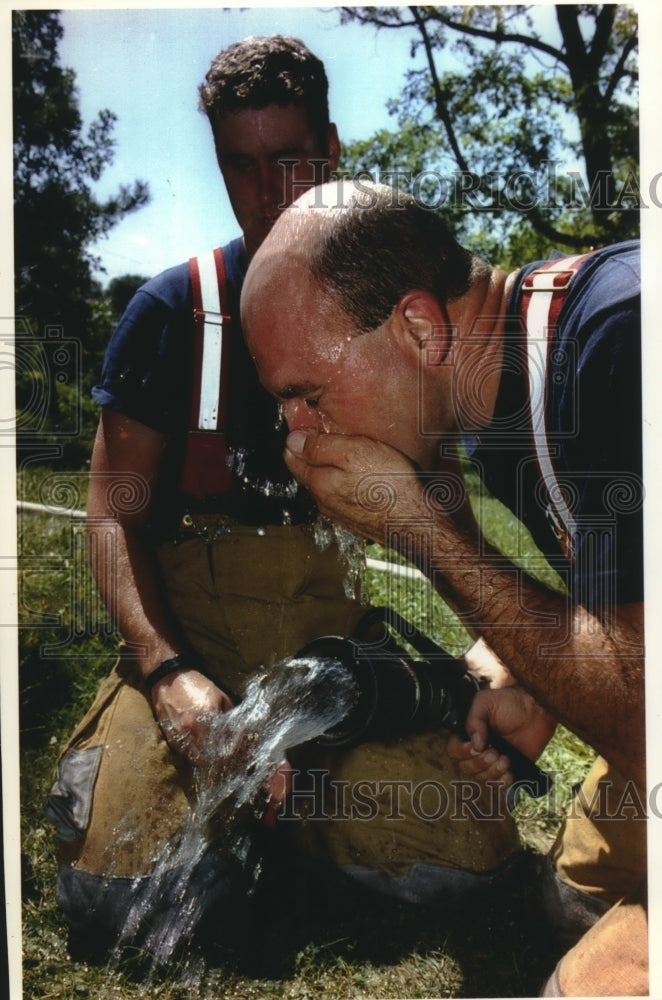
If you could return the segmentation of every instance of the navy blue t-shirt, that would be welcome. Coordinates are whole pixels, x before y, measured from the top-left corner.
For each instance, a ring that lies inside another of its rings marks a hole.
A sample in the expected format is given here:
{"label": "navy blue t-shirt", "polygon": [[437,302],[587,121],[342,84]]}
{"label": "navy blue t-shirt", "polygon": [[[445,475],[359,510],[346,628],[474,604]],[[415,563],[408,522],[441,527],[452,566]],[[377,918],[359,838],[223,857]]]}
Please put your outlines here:
{"label": "navy blue t-shirt", "polygon": [[226,429],[233,470],[233,487],[231,493],[195,504],[180,495],[178,487],[191,406],[193,339],[193,302],[188,262],[167,270],[143,285],[132,298],[109,343],[99,383],[91,391],[96,403],[124,414],[170,437],[161,494],[155,508],[160,529],[167,532],[185,507],[224,512],[247,524],[298,523],[312,519],[315,510],[308,493],[295,482],[281,458],[287,431],[278,418],[276,403],[261,385],[242,336],[239,319],[240,295],[248,264],[241,237],[223,248],[228,288],[229,309],[233,318],[227,423]]}
{"label": "navy blue t-shirt", "polygon": [[508,507],[530,531],[539,548],[564,577],[574,601],[605,616],[617,603],[643,600],[643,528],[640,285],[639,243],[633,241],[597,251],[582,264],[567,293],[551,341],[546,387],[545,419],[552,466],[577,525],[575,559],[569,567],[550,524],[547,493],[541,479],[530,432],[523,327],[520,311],[522,281],[543,262],[528,265],[518,273],[508,301],[504,364],[493,423],[469,451],[487,488]]}

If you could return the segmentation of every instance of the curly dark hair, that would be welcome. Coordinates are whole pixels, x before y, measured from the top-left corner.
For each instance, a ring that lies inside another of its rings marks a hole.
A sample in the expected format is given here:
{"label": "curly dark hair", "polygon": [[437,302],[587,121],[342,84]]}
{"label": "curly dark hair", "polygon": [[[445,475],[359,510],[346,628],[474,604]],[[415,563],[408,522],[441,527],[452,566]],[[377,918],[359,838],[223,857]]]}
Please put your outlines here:
{"label": "curly dark hair", "polygon": [[274,103],[283,107],[292,104],[305,107],[310,125],[321,139],[325,140],[329,122],[328,97],[328,82],[323,63],[299,40],[288,36],[275,35],[266,37],[249,37],[229,46],[215,58],[200,89],[200,107],[210,119],[215,116],[223,117],[230,112],[250,108],[260,109]]}
{"label": "curly dark hair", "polygon": [[332,211],[309,260],[310,273],[323,292],[331,296],[362,333],[379,327],[388,317],[403,295],[412,290],[429,291],[443,304],[464,295],[489,265],[459,244],[441,216],[406,193],[384,185],[369,185],[356,180],[339,211]]}

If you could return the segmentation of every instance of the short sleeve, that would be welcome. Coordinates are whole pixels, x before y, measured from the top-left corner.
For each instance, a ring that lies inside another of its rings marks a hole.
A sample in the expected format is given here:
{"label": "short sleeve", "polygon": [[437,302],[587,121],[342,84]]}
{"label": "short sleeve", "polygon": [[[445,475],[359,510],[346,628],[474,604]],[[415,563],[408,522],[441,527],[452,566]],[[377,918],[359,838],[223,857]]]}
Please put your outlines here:
{"label": "short sleeve", "polygon": [[92,397],[98,404],[124,414],[160,432],[169,433],[180,429],[188,414],[191,355],[191,302],[187,279],[188,269],[184,266],[146,284],[134,295],[111,338],[105,355],[100,382],[92,388]]}

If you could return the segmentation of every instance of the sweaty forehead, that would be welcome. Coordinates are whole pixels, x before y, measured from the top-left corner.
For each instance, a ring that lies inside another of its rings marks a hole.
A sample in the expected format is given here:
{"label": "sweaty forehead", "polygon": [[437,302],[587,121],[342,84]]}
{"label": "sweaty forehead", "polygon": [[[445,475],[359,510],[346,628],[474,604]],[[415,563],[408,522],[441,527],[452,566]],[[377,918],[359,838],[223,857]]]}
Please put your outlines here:
{"label": "sweaty forehead", "polygon": [[249,270],[242,295],[242,324],[249,349],[258,367],[261,378],[269,391],[284,398],[297,394],[294,390],[304,386],[308,388],[328,379],[330,371],[337,367],[348,340],[347,322],[338,309],[326,301],[305,269],[290,261],[286,267],[270,255],[257,262],[257,255]]}

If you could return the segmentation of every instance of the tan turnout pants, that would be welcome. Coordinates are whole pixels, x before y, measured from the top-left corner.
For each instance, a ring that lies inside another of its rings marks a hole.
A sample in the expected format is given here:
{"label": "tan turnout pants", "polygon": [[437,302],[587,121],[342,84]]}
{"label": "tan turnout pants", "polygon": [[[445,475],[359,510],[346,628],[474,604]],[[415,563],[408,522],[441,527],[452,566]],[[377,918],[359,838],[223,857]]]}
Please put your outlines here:
{"label": "tan turnout pants", "polygon": [[552,851],[552,858],[559,881],[572,892],[562,898],[571,906],[574,893],[585,893],[604,904],[605,913],[561,959],[543,994],[549,996],[648,996],[648,941],[646,887],[646,794],[635,782],[626,780],[600,756],[595,762],[573,803]]}

